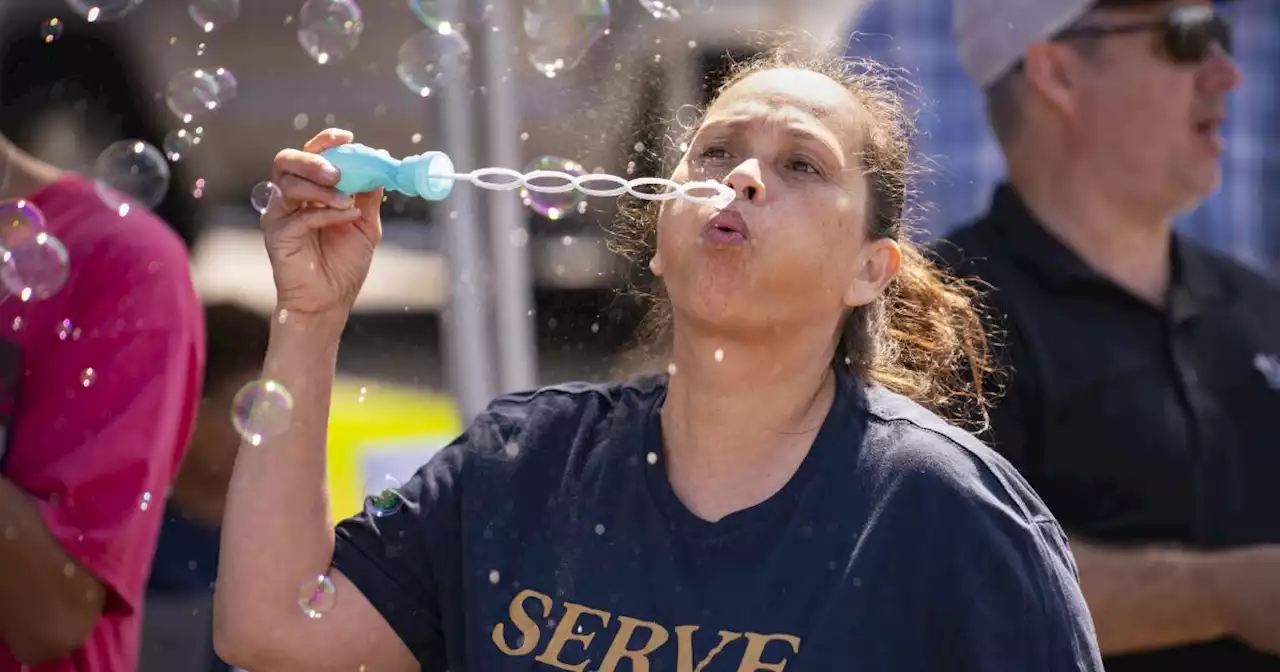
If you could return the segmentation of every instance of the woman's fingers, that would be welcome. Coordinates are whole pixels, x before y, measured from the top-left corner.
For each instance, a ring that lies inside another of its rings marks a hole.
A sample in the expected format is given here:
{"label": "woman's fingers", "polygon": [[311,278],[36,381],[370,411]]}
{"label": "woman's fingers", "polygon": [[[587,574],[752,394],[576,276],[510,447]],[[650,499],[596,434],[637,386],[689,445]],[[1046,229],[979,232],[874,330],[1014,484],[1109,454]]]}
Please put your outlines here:
{"label": "woman's fingers", "polygon": [[340,179],[340,171],[329,162],[319,155],[299,150],[287,149],[281,151],[276,155],[273,165],[273,180],[278,186],[286,175],[294,175],[326,187],[334,187]]}
{"label": "woman's fingers", "polygon": [[318,153],[333,147],[349,144],[354,141],[354,135],[349,131],[341,129],[330,128],[320,132],[305,144],[303,148],[305,152]]}
{"label": "woman's fingers", "polygon": [[317,208],[304,210],[285,217],[274,219],[266,217],[262,218],[262,225],[265,231],[284,231],[288,229],[299,230],[320,230],[331,226],[358,222],[362,216],[360,210],[353,208],[343,209]]}
{"label": "woman's fingers", "polygon": [[285,174],[277,185],[283,198],[294,203],[311,203],[322,204],[332,208],[343,209],[351,207],[354,202],[353,198],[332,188],[321,185],[293,174]]}

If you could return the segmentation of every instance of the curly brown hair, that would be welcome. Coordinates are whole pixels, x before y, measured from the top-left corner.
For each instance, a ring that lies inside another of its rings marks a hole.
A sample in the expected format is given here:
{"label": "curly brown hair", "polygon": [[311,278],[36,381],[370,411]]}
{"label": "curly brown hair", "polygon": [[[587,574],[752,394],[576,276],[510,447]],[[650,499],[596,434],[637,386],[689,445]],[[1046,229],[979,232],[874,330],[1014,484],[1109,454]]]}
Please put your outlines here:
{"label": "curly brown hair", "polygon": [[[861,154],[870,188],[868,227],[873,238],[896,240],[902,251],[901,272],[877,302],[851,310],[843,322],[833,365],[845,364],[864,380],[874,381],[921,404],[955,423],[985,430],[994,369],[978,288],[950,275],[911,241],[908,208],[913,173],[910,147],[914,125],[899,93],[898,78],[873,62],[798,55],[776,48],[734,66],[711,100],[752,74],[779,69],[802,69],[822,74],[843,85],[859,100],[866,112],[865,145]],[[656,247],[656,225],[660,203],[629,198],[614,229],[613,249],[640,267],[646,266]],[[669,347],[672,312],[656,278],[652,290],[639,289],[651,303],[639,334],[643,350],[653,356],[655,347]]]}

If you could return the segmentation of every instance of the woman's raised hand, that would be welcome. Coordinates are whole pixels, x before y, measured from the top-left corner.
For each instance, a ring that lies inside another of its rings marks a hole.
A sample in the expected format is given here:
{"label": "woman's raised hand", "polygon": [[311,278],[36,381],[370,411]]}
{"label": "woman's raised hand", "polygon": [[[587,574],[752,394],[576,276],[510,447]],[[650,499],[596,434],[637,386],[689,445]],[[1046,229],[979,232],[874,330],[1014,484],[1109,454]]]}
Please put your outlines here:
{"label": "woman's raised hand", "polygon": [[346,130],[329,129],[312,138],[301,150],[286,149],[275,155],[273,179],[279,190],[260,219],[277,291],[277,309],[300,315],[332,316],[345,320],[367,276],[374,252],[382,236],[380,209],[383,198],[383,189],[350,197],[333,189],[340,179],[339,170],[319,155],[323,150],[353,142],[354,136]]}

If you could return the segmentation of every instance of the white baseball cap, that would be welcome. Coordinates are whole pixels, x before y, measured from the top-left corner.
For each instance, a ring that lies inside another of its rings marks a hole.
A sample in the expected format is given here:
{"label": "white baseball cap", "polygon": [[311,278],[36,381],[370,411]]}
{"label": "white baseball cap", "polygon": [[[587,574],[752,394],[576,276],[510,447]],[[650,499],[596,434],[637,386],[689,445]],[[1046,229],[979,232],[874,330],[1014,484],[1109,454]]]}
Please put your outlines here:
{"label": "white baseball cap", "polygon": [[[968,74],[984,89],[995,83],[1021,60],[1029,45],[1049,39],[1081,18],[1095,5],[1100,4],[1098,0],[953,0],[954,31],[961,61]],[[1145,4],[1154,0],[1106,0],[1107,5]]]}

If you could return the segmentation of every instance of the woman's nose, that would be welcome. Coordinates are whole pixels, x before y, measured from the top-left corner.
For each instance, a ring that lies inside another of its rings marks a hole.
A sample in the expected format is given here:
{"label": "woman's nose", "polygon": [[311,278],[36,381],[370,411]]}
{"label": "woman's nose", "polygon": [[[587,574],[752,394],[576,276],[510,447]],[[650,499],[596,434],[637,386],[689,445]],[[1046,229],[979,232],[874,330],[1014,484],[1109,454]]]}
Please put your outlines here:
{"label": "woman's nose", "polygon": [[759,161],[755,159],[750,159],[741,163],[726,176],[724,183],[735,191],[737,197],[758,205],[765,200],[765,187],[762,180]]}

